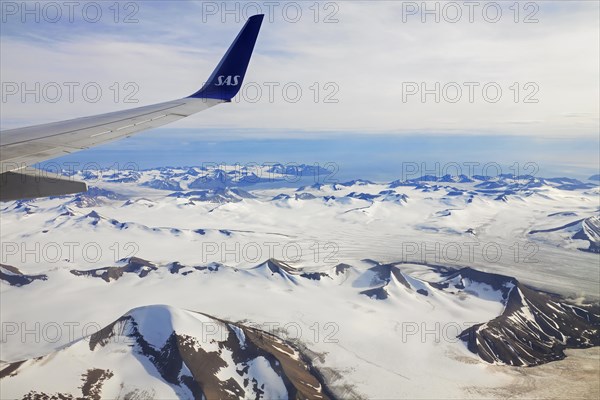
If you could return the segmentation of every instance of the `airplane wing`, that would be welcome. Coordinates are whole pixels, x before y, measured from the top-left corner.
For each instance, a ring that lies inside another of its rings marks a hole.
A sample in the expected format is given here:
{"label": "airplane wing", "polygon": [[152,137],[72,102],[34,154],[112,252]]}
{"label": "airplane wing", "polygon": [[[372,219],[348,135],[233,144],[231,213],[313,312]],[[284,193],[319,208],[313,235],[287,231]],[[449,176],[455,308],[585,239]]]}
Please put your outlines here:
{"label": "airplane wing", "polygon": [[47,177],[41,171],[26,167],[36,163],[123,138],[142,131],[161,126],[191,115],[221,103],[228,102],[237,94],[243,81],[260,28],[263,18],[263,14],[250,17],[203,87],[190,96],[176,100],[132,109],[40,125],[9,130],[0,132],[0,201],[61,195],[81,192],[87,190],[86,184],[66,178]]}

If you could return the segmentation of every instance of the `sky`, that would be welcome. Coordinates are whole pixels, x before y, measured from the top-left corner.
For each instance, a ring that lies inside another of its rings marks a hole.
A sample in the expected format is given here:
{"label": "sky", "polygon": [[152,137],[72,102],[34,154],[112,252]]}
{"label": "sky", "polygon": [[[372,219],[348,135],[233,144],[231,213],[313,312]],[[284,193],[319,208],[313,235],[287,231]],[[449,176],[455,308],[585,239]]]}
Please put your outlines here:
{"label": "sky", "polygon": [[5,129],[113,111],[179,98],[195,92],[212,71],[248,16],[262,11],[266,15],[241,94],[233,101],[140,136],[79,154],[69,159],[110,161],[127,158],[145,165],[200,160],[219,157],[226,161],[337,161],[350,171],[368,169],[374,177],[383,162],[392,176],[401,160],[444,161],[492,161],[508,165],[534,160],[550,171],[585,175],[599,170],[599,126],[600,26],[598,1],[482,2],[341,1],[257,2],[128,1],[118,2],[2,2],[0,58],[2,89],[1,128]]}

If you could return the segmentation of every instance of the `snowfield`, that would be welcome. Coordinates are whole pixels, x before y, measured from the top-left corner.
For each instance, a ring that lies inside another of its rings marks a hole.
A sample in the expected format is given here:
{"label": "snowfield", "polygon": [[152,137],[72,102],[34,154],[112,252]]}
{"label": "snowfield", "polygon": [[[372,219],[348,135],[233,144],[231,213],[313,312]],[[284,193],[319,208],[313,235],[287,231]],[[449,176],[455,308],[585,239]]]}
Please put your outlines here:
{"label": "snowfield", "polygon": [[0,283],[2,325],[0,398],[17,398],[37,394],[98,398],[250,398],[285,398],[300,394],[309,398],[478,398],[515,381],[514,368],[565,361],[565,349],[598,346],[600,284],[599,185],[565,178],[508,177],[429,177],[393,182],[322,182],[327,172],[307,166],[292,169],[279,166],[250,170],[235,168],[165,168],[142,171],[79,171],[73,177],[87,180],[92,190],[78,195],[3,203],[0,225],[2,244]]}

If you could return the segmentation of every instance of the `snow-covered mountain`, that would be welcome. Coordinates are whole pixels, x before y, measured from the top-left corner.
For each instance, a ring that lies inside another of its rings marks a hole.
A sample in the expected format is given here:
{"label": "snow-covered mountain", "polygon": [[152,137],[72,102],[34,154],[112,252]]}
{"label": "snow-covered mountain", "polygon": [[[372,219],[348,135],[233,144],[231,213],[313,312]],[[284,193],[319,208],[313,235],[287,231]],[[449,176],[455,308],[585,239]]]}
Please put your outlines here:
{"label": "snow-covered mountain", "polygon": [[0,280],[5,282],[12,286],[22,286],[27,285],[37,280],[46,280],[48,276],[44,274],[34,275],[27,275],[22,273],[18,268],[8,265],[0,264]]}
{"label": "snow-covered mountain", "polygon": [[91,185],[97,182],[112,183],[134,183],[141,186],[159,190],[172,191],[197,190],[201,189],[216,190],[231,187],[242,187],[271,182],[295,182],[303,178],[314,179],[323,179],[333,172],[317,165],[295,164],[284,165],[280,164],[269,164],[250,166],[209,164],[204,166],[174,167],[165,167],[138,171],[129,170],[70,171],[66,174],[88,181]]}
{"label": "snow-covered mountain", "polygon": [[[0,397],[198,398],[199,393],[214,393],[216,397],[399,398],[461,398],[502,397],[500,389],[519,380],[512,367],[583,361],[576,355],[598,345],[600,285],[598,184],[566,178],[457,176],[432,176],[384,182],[355,179],[345,182],[329,182],[330,172],[311,166],[271,166],[249,168],[223,166],[169,167],[140,171],[89,171],[73,173],[92,187],[86,194],[2,203],[0,285],[2,325]],[[222,327],[228,338],[212,342],[201,339],[206,324]],[[303,366],[303,373],[289,371],[282,360],[285,354]],[[267,332],[273,348],[265,348],[252,332]],[[530,387],[543,384],[539,375],[522,372]],[[196,370],[197,366],[219,365],[218,370]],[[557,385],[565,379],[552,374]]]}
{"label": "snow-covered mountain", "polygon": [[[311,270],[299,269],[279,260],[271,259],[250,268],[240,269],[221,264],[188,267],[175,261],[161,266],[136,257],[120,260],[113,266],[89,270],[70,270],[71,274],[85,278],[98,278],[108,283],[115,282],[127,274],[150,280],[163,279],[165,275],[179,274],[185,276],[194,273],[227,275],[229,280],[241,280],[247,283],[265,281],[274,282],[278,285],[307,286],[315,291],[330,290],[332,286],[347,285],[357,289],[356,294],[383,301],[393,299],[407,303],[425,300],[443,310],[447,305],[444,299],[470,296],[487,301],[498,303],[501,310],[498,315],[486,322],[474,325],[457,335],[466,342],[470,350],[486,361],[511,365],[535,365],[564,358],[564,349],[600,345],[600,307],[592,305],[571,305],[559,297],[534,290],[512,277],[479,271],[469,268],[456,269],[440,266],[424,265],[437,275],[437,279],[429,280],[415,277],[403,270],[403,264],[383,264],[370,260],[365,261],[374,265],[361,272],[351,265],[341,264],[322,270]],[[20,286],[25,276],[20,274],[21,280],[11,279],[11,275],[0,276],[9,285]],[[3,266],[4,270],[19,272],[12,266]],[[47,276],[34,278],[48,280]],[[365,285],[368,289],[360,290]]]}
{"label": "snow-covered mountain", "polygon": [[558,242],[563,241],[581,240],[587,242],[587,247],[579,247],[580,250],[596,253],[600,253],[600,216],[596,215],[590,217],[576,220],[560,226],[544,229],[535,229],[528,233],[537,239],[542,240]]}
{"label": "snow-covered mountain", "polygon": [[166,399],[170,398],[209,399],[237,399],[241,398],[270,399],[300,398],[311,399],[327,399],[331,396],[321,377],[306,355],[289,343],[268,332],[225,321],[206,315],[162,305],[152,305],[131,310],[94,334],[78,340],[51,354],[38,358],[7,364],[0,372],[4,388],[2,398],[57,398],[72,399],[79,398],[94,399],[121,398]]}
{"label": "snow-covered mountain", "polygon": [[472,326],[461,333],[459,337],[465,341],[471,351],[481,356],[485,361],[520,366],[530,366],[565,358],[564,349],[594,346],[600,345],[600,310],[598,306],[582,307],[563,302],[559,297],[533,290],[510,277],[494,274],[488,274],[468,268],[451,273],[445,281],[439,282],[436,286],[446,289],[458,289],[459,291],[480,293],[482,285],[486,285],[501,294],[504,309],[499,316],[485,323]]}

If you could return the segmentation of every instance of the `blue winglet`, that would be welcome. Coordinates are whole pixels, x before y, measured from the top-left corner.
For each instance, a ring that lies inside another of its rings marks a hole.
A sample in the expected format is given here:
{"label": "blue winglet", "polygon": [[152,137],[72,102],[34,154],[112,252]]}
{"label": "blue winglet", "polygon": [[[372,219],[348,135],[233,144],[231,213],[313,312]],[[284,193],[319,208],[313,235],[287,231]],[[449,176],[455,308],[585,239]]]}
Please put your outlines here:
{"label": "blue winglet", "polygon": [[194,98],[203,98],[218,99],[229,101],[237,94],[242,84],[253,50],[260,28],[264,15],[264,13],[250,17],[203,87],[189,97]]}

